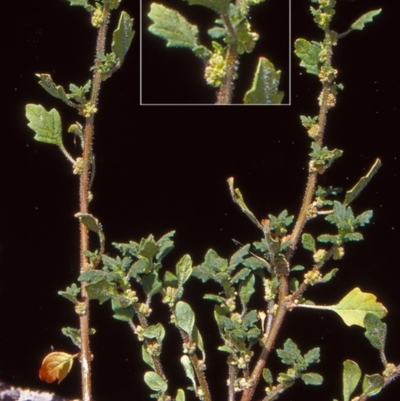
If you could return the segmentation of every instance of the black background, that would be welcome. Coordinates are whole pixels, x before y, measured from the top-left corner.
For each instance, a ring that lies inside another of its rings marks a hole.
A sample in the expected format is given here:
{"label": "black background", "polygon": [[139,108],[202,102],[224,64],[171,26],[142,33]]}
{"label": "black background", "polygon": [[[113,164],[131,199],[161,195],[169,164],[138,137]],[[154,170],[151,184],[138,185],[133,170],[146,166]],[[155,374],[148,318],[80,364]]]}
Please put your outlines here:
{"label": "black background", "polygon": [[[141,38],[140,13],[146,30],[149,2],[123,1],[121,6],[135,18],[136,37],[122,70],[104,84],[99,106],[94,150],[98,158],[92,212],[104,224],[108,253],[112,254],[111,242],[126,242],[153,234],[157,237],[176,229],[176,248],[165,261],[171,270],[183,254],[189,253],[197,265],[211,246],[226,258],[236,250],[232,237],[243,243],[259,239],[261,235],[232,202],[228,193],[226,179],[233,175],[254,213],[260,218],[286,210],[296,215],[303,197],[309,141],[299,122],[299,114],[316,115],[319,85],[315,78],[304,73],[293,57],[291,72],[283,71],[283,85],[291,88],[291,106],[261,107],[140,106],[140,87],[145,103],[213,103],[216,95],[202,83],[202,64],[185,49],[165,49],[163,42],[144,30]],[[78,210],[77,177],[71,175],[69,164],[55,147],[35,142],[24,115],[25,103],[38,103],[61,110],[64,128],[75,121],[76,116],[38,87],[35,72],[51,73],[56,83],[82,85],[89,79],[88,70],[92,64],[95,33],[90,26],[88,14],[81,7],[70,7],[65,0],[20,1],[8,2],[4,7],[2,30],[1,123],[0,284],[0,379],[15,385],[36,387],[70,397],[79,397],[80,377],[77,365],[60,386],[40,382],[37,375],[42,358],[53,349],[76,352],[69,339],[61,335],[60,327],[78,324],[71,304],[56,293],[72,283],[78,275],[78,223],[73,216]],[[382,7],[382,14],[362,32],[353,33],[338,44],[333,60],[345,89],[328,118],[326,145],[344,149],[344,155],[321,180],[321,184],[350,188],[378,157],[384,162],[380,172],[353,207],[356,213],[373,208],[373,223],[363,231],[366,241],[348,246],[345,259],[330,265],[341,270],[331,283],[311,289],[306,295],[321,304],[334,304],[355,286],[376,294],[389,311],[387,351],[389,362],[400,363],[399,336],[400,332],[398,244],[399,238],[399,88],[398,32],[399,2],[387,0],[339,1],[333,28],[342,33],[361,13]],[[378,352],[370,347],[359,327],[345,327],[339,317],[327,312],[296,310],[288,316],[276,345],[280,348],[289,336],[305,351],[320,345],[322,362],[314,369],[325,374],[323,387],[307,387],[299,382],[281,398],[288,400],[318,400],[340,398],[341,365],[346,358],[357,360],[365,373],[373,374],[381,369]],[[140,349],[126,324],[112,319],[109,306],[93,304],[91,324],[98,330],[92,341],[93,354],[94,398],[98,401],[150,399],[141,377],[146,369],[139,355]],[[201,300],[204,290],[196,279],[190,280],[184,298],[192,302],[208,352],[208,375],[214,400],[226,399],[226,373],[225,356],[211,351],[219,340],[212,316],[212,305]],[[252,11],[261,37],[266,17],[272,34],[258,43],[255,53],[268,56],[285,16],[271,17],[268,13],[279,9],[277,0],[269,0]],[[308,12],[309,0],[292,0],[291,39],[303,37],[314,41],[321,38]],[[169,327],[164,356],[171,384],[183,387],[189,385],[181,370],[179,336]],[[206,10],[173,0],[162,3],[175,6],[193,22],[212,27],[213,16]],[[391,384],[377,399],[398,400],[399,383]],[[270,58],[282,69],[286,68],[284,50]],[[254,70],[254,59],[243,57],[242,71]],[[76,155],[78,150],[66,134],[65,145]],[[167,310],[156,302],[153,307],[163,309],[160,319],[167,322]],[[144,56],[142,77],[140,47]],[[312,222],[309,231],[320,227]],[[272,365],[280,367],[272,356]]]}

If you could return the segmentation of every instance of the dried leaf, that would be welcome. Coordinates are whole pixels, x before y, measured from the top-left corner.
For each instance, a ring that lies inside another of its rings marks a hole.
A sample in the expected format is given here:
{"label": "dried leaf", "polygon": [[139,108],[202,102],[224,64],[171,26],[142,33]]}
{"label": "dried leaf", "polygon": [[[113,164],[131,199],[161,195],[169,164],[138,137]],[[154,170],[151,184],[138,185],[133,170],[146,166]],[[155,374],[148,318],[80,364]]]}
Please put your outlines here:
{"label": "dried leaf", "polygon": [[72,367],[74,358],[77,356],[62,352],[52,352],[45,357],[40,368],[39,373],[39,378],[44,381],[51,383],[58,379],[58,385],[65,378],[70,371]]}

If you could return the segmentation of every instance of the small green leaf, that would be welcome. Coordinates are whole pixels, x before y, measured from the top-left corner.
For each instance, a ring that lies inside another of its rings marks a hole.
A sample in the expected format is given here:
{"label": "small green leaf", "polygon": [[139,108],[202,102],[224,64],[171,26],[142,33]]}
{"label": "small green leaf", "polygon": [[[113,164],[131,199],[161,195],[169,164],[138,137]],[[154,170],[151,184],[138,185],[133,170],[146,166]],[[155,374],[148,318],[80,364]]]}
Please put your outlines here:
{"label": "small green leaf", "polygon": [[338,268],[334,268],[323,276],[319,281],[319,283],[326,283],[330,281],[336,274],[339,270]]}
{"label": "small green leaf", "polygon": [[382,352],[384,351],[387,333],[387,328],[386,324],[381,321],[379,317],[371,313],[367,313],[364,319],[364,325],[366,329],[365,336],[370,342],[372,346]]}
{"label": "small green leaf", "polygon": [[142,280],[143,289],[147,297],[151,297],[157,293],[159,292],[162,287],[162,284],[158,277],[158,273],[148,273],[150,274],[143,275]]}
{"label": "small green leaf", "polygon": [[194,313],[190,306],[186,302],[180,301],[176,304],[175,311],[176,321],[178,326],[189,335],[191,339],[195,322],[195,318]]}
{"label": "small green leaf", "polygon": [[145,329],[143,331],[143,336],[149,339],[156,339],[158,343],[162,343],[163,340],[165,335],[165,330],[161,323],[157,323],[159,324],[149,326]]}
{"label": "small green leaf", "polygon": [[81,213],[77,213],[73,216],[79,218],[80,222],[85,225],[88,229],[96,233],[97,235],[99,232],[99,228],[100,224],[98,220],[93,216],[91,214]]}
{"label": "small green leaf", "polygon": [[279,83],[280,81],[281,71],[276,71],[274,65],[266,58],[260,56],[251,87],[246,93],[244,99],[244,104],[281,104],[284,94],[283,92],[278,90]]}
{"label": "small green leaf", "polygon": [[178,279],[179,285],[183,285],[189,278],[191,275],[193,270],[191,257],[187,254],[185,254],[177,264],[176,267],[176,275]]}
{"label": "small green leaf", "polygon": [[314,373],[305,373],[301,375],[301,378],[306,385],[321,385],[323,382],[323,378],[320,374]]}
{"label": "small green leaf", "polygon": [[273,384],[273,379],[272,374],[270,370],[266,368],[264,368],[262,372],[262,376],[265,382],[270,386]]}
{"label": "small green leaf", "polygon": [[51,75],[47,74],[36,74],[36,76],[40,78],[39,84],[50,94],[54,97],[63,100],[64,102],[68,102],[68,99],[64,89],[61,85],[56,86],[52,79]]}
{"label": "small green leaf", "polygon": [[294,366],[298,361],[303,359],[299,349],[295,343],[290,338],[285,341],[283,349],[277,349],[277,353],[283,364]]}
{"label": "small green leaf", "polygon": [[228,9],[229,4],[231,0],[187,0],[188,4],[191,5],[201,5],[205,7],[209,8],[218,13],[226,13]]}
{"label": "small green leaf", "polygon": [[166,383],[163,378],[154,372],[146,372],[144,376],[144,380],[149,387],[153,390],[159,392],[165,393],[167,391],[168,387],[167,383]]}
{"label": "small green leaf", "polygon": [[178,389],[177,391],[177,395],[176,396],[175,401],[185,401],[185,394],[183,390],[182,389]]}
{"label": "small green leaf", "polygon": [[123,62],[126,54],[130,46],[135,33],[135,32],[132,28],[133,24],[133,20],[125,11],[121,11],[120,17],[118,25],[116,29],[113,33],[112,51],[116,54],[119,60],[119,64],[120,66]]}
{"label": "small green leaf", "polygon": [[253,274],[251,274],[251,275],[247,277],[245,281],[240,283],[239,288],[239,296],[241,300],[243,306],[246,307],[251,297],[255,291],[255,278]]}
{"label": "small green leaf", "polygon": [[155,365],[153,359],[149,353],[147,352],[146,347],[145,345],[142,345],[142,358],[145,363],[155,370]]}
{"label": "small green leaf", "polygon": [[114,313],[113,317],[118,320],[122,321],[129,322],[131,321],[135,313],[135,311],[132,305],[127,306],[123,306],[119,300],[114,298],[113,298],[111,302],[113,311]]}
{"label": "small green leaf", "polygon": [[193,367],[189,358],[187,355],[183,355],[180,360],[184,368],[186,376],[191,380],[194,388],[195,389],[197,388],[196,383]]}
{"label": "small green leaf", "polygon": [[361,377],[361,371],[359,367],[356,362],[350,360],[346,360],[343,364],[343,395],[344,401],[349,401],[352,394],[357,386],[359,381]]}
{"label": "small green leaf", "polygon": [[74,283],[70,286],[72,287],[67,287],[66,291],[59,291],[58,294],[63,297],[71,301],[72,303],[77,304],[78,302],[77,296],[80,292],[80,288]]}
{"label": "small green leaf", "polygon": [[361,30],[363,29],[365,24],[372,21],[374,17],[380,14],[381,10],[382,9],[376,9],[378,10],[373,10],[368,12],[364,14],[351,25],[351,29],[356,30]]}
{"label": "small green leaf", "polygon": [[78,347],[80,348],[81,346],[81,339],[80,330],[75,328],[67,327],[63,328],[62,329],[62,334],[70,338],[73,343]]}
{"label": "small green leaf", "polygon": [[319,70],[318,66],[319,62],[319,55],[321,51],[321,44],[314,41],[310,42],[304,39],[297,39],[295,42],[295,51],[296,56],[300,58],[301,62],[300,61],[300,66],[304,67],[308,73],[312,74],[317,75],[319,74]]}
{"label": "small green leaf", "polygon": [[42,105],[27,104],[26,107],[26,116],[29,121],[28,125],[36,134],[34,138],[35,140],[56,145],[63,148],[61,133],[61,119],[59,114],[56,109],[51,109],[48,113]]}
{"label": "small green leaf", "polygon": [[85,9],[91,8],[94,9],[94,7],[89,5],[88,0],[67,0],[70,4],[72,6],[81,6],[85,7]]}
{"label": "small green leaf", "polygon": [[385,382],[384,378],[382,376],[378,374],[368,375],[366,374],[363,379],[362,387],[363,391],[363,396],[372,396],[378,394],[382,389]]}
{"label": "small green leaf", "polygon": [[176,11],[168,8],[160,4],[152,3],[150,12],[148,16],[154,23],[149,27],[149,31],[155,35],[167,40],[167,47],[185,47],[193,49],[199,46],[198,39],[198,30],[197,26],[191,24],[180,14]]}
{"label": "small green leaf", "polygon": [[315,240],[314,239],[311,235],[307,233],[303,233],[301,239],[302,244],[305,249],[310,251],[314,253],[316,252]]}
{"label": "small green leaf", "polygon": [[263,226],[261,224],[250,210],[245,203],[242,195],[239,189],[240,188],[234,188],[234,179],[235,178],[231,177],[227,180],[229,187],[229,188],[233,201],[237,204],[238,204],[241,209],[246,215],[256,226],[262,230],[263,230]]}
{"label": "small green leaf", "polygon": [[348,191],[347,192],[345,198],[344,205],[349,205],[362,191],[370,181],[379,169],[381,167],[381,163],[380,159],[376,159],[375,163],[374,164],[370,169],[366,175],[361,178],[353,188]]}

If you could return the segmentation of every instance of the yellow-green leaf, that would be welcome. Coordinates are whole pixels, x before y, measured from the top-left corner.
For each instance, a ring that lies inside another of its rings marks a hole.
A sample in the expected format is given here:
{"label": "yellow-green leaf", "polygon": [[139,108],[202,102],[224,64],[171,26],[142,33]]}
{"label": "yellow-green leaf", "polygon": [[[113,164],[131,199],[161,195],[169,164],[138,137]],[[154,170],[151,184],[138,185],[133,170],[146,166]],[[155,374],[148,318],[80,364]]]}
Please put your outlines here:
{"label": "yellow-green leaf", "polygon": [[45,357],[40,368],[39,373],[39,378],[44,381],[51,383],[58,379],[58,385],[65,378],[70,371],[72,367],[74,358],[77,356],[73,355],[63,352],[52,352]]}
{"label": "yellow-green leaf", "polygon": [[324,307],[325,308],[333,311],[340,315],[346,325],[350,326],[353,325],[364,327],[364,319],[367,313],[373,314],[380,318],[386,316],[387,312],[386,308],[380,303],[376,301],[376,296],[370,293],[363,293],[358,287],[355,288],[349,293],[336,305]]}

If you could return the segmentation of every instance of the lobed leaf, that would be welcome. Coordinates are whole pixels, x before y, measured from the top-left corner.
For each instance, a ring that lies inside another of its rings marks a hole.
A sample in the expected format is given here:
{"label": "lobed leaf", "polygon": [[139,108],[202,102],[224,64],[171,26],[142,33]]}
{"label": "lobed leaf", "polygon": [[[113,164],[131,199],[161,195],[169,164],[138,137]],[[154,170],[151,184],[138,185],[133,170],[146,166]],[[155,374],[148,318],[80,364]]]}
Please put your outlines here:
{"label": "lobed leaf", "polygon": [[56,98],[58,98],[64,101],[64,102],[68,102],[68,98],[63,87],[59,85],[57,87],[54,83],[50,74],[36,74],[36,76],[40,78],[39,85],[40,85],[51,95]]}
{"label": "lobed leaf", "polygon": [[244,104],[281,104],[284,94],[283,92],[278,90],[279,83],[280,81],[281,71],[277,71],[272,63],[266,58],[260,56],[251,87],[246,93],[244,97]]}
{"label": "lobed leaf", "polygon": [[62,141],[61,130],[61,119],[59,114],[56,109],[51,109],[50,111],[46,111],[42,105],[27,104],[26,107],[26,116],[29,121],[28,125],[36,134],[34,137],[34,139],[40,142],[48,143],[63,147]]}
{"label": "lobed leaf", "polygon": [[379,15],[382,9],[376,9],[378,10],[373,10],[368,12],[364,14],[359,18],[351,25],[351,29],[356,30],[360,30],[364,29],[365,24],[372,21],[375,16]]}
{"label": "lobed leaf", "polygon": [[315,75],[319,75],[319,70],[318,66],[319,62],[319,56],[321,49],[321,44],[314,41],[310,42],[304,39],[297,39],[295,42],[295,50],[294,52],[296,56],[300,58],[301,62],[300,61],[300,66],[304,67],[308,73]]}
{"label": "lobed leaf", "polygon": [[120,17],[117,28],[113,33],[112,51],[116,54],[119,60],[119,66],[123,63],[124,59],[133,39],[135,32],[132,28],[133,24],[133,18],[130,18],[129,14],[122,10]]}
{"label": "lobed leaf", "polygon": [[364,320],[367,314],[369,313],[373,314],[379,318],[383,318],[387,313],[386,308],[380,303],[376,301],[376,296],[369,293],[363,293],[357,286],[349,293],[336,305],[323,307],[321,308],[331,310],[337,313],[343,320],[347,326],[356,325],[364,327]]}
{"label": "lobed leaf", "polygon": [[227,11],[231,0],[187,0],[188,4],[191,5],[201,5],[205,7],[209,8],[218,13],[226,13]]}
{"label": "lobed leaf", "polygon": [[191,24],[179,13],[160,4],[152,3],[149,15],[148,16],[154,23],[149,27],[149,31],[157,36],[161,37],[167,41],[167,47],[186,47],[192,49],[199,47],[198,38],[198,30],[197,26]]}

